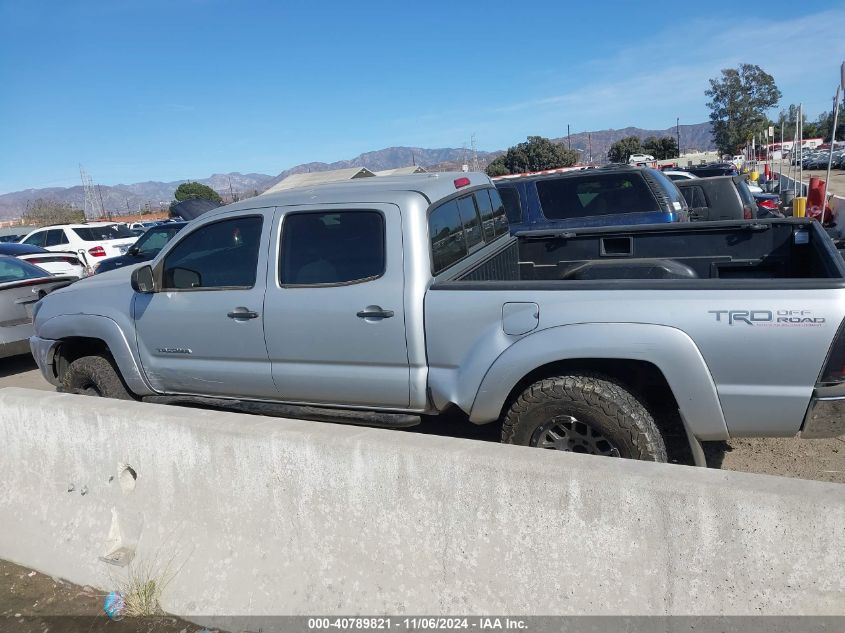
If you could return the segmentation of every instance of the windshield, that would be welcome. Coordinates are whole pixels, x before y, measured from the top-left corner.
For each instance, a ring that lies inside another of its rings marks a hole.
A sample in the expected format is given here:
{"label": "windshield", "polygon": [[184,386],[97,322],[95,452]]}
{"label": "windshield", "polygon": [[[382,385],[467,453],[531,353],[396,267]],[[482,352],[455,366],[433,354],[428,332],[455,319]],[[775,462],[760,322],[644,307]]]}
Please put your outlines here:
{"label": "windshield", "polygon": [[183,226],[162,226],[153,228],[147,231],[134,245],[139,254],[153,255],[159,252]]}
{"label": "windshield", "polygon": [[124,225],[112,224],[114,225],[92,226],[74,228],[70,229],[81,239],[85,241],[105,241],[110,240],[132,238],[136,237],[134,233]]}

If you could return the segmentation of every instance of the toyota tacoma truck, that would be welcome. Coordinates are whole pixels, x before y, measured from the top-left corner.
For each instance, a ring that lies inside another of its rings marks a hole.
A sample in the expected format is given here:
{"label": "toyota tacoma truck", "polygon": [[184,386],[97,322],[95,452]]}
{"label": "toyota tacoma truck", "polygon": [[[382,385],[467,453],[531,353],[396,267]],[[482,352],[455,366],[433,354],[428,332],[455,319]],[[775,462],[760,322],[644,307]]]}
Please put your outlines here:
{"label": "toyota tacoma truck", "polygon": [[804,218],[533,231],[511,236],[501,198],[488,177],[478,173],[443,173],[363,179],[259,196],[208,212],[188,225],[149,263],[85,279],[48,295],[36,305],[31,349],[44,376],[64,392],[165,403],[195,403],[303,418],[385,426],[409,426],[426,416],[461,410],[473,424],[500,424],[502,442],[559,450],[656,461],[666,461],[666,405],[683,422],[696,464],[705,465],[700,442],[742,436],[834,437],[845,429],[845,263],[819,224]]}

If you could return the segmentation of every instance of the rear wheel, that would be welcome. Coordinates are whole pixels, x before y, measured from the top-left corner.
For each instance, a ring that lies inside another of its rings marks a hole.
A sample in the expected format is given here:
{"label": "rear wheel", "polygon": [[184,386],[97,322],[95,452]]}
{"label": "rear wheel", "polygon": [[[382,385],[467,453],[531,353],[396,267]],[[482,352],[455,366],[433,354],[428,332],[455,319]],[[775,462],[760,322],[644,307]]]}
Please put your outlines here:
{"label": "rear wheel", "polygon": [[125,386],[117,371],[110,360],[102,356],[86,356],[77,359],[70,364],[62,377],[61,392],[126,400],[134,398]]}
{"label": "rear wheel", "polygon": [[661,434],[648,411],[630,391],[606,376],[586,373],[548,378],[532,384],[516,399],[506,415],[502,429],[502,442],[548,449],[597,455],[661,462],[667,461],[666,448]]}

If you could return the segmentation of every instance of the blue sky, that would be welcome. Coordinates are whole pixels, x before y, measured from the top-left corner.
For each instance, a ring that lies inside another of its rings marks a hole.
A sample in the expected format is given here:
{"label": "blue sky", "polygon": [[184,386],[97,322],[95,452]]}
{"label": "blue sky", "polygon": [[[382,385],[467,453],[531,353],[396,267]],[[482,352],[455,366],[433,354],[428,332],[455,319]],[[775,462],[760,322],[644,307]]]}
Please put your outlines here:
{"label": "blue sky", "polygon": [[202,177],[228,171],[275,173],[301,162],[341,160],[387,146],[460,147],[475,133],[479,149],[502,149],[531,135],[565,136],[567,122],[574,131],[634,126],[653,128],[706,121],[706,79],[739,62],[757,63],[774,76],[783,93],[782,105],[802,101],[811,118],[830,106],[845,51],[845,7],[841,2],[679,3],[621,1],[525,3],[505,2],[286,2],[219,0],[72,1],[0,0],[0,193],[27,188],[79,185],[79,162],[101,184]]}

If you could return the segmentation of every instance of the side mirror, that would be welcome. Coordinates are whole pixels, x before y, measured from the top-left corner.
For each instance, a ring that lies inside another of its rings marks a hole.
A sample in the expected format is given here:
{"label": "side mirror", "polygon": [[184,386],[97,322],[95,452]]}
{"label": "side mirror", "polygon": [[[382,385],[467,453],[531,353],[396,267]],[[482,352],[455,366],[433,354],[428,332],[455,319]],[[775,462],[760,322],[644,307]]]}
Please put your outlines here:
{"label": "side mirror", "polygon": [[143,294],[155,293],[155,288],[153,271],[151,266],[147,265],[134,270],[131,277],[131,286],[135,292]]}

